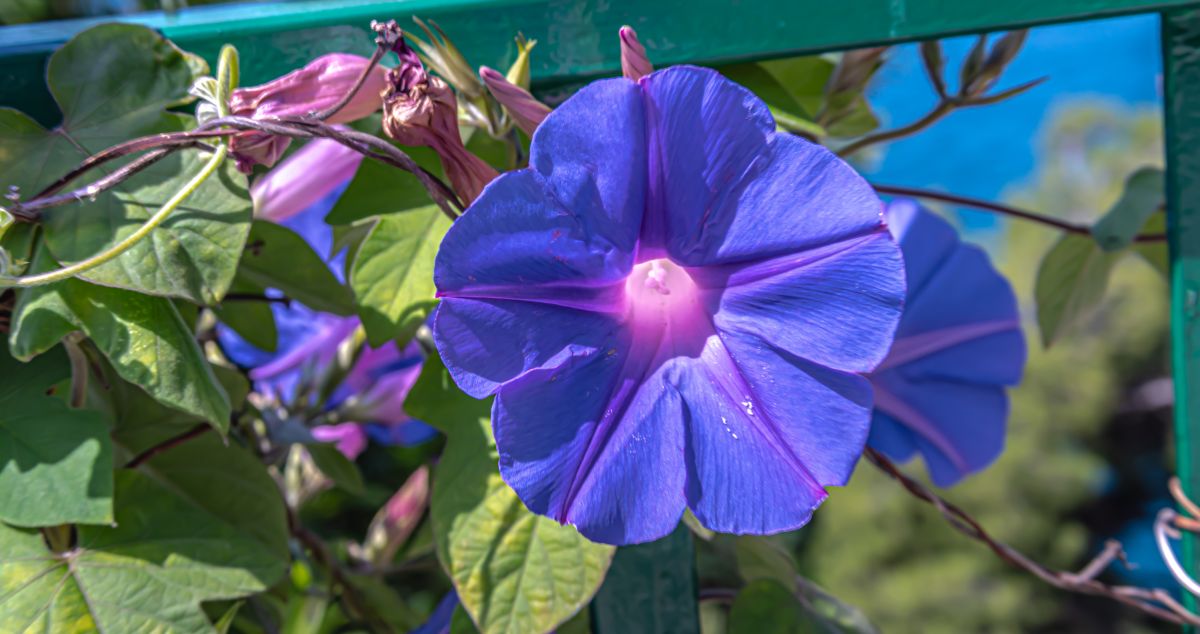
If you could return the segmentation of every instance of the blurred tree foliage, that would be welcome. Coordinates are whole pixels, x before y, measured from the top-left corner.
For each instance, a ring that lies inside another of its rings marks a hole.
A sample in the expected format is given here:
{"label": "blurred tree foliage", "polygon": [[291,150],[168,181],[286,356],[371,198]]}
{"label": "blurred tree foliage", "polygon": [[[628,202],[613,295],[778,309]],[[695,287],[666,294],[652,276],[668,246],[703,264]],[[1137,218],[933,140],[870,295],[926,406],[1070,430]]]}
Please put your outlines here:
{"label": "blurred tree foliage", "polygon": [[[1145,262],[1132,255],[1119,262],[1104,304],[1089,320],[1046,351],[1038,341],[1031,294],[1038,263],[1058,234],[1028,223],[1005,222],[997,235],[968,233],[968,238],[986,240],[999,268],[1009,277],[1022,303],[1030,355],[1024,383],[1013,392],[1008,447],[998,463],[943,494],[969,511],[998,537],[1044,564],[1077,570],[1123,522],[1140,515],[1155,486],[1166,486],[1163,471],[1146,486],[1122,483],[1128,469],[1149,451],[1156,465],[1169,464],[1169,408],[1136,408],[1133,396],[1147,382],[1167,375],[1167,290],[1163,278]],[[869,464],[862,464],[847,489],[834,490],[809,531],[800,553],[801,570],[841,599],[860,607],[884,632],[929,634],[975,632],[1142,632],[1175,630],[1151,623],[1115,604],[1061,592],[995,558],[986,548],[951,529],[933,508],[913,498]],[[1071,103],[1050,115],[1040,138],[1040,165],[1028,182],[1006,196],[1012,204],[1090,223],[1117,199],[1126,176],[1140,166],[1162,163],[1162,132],[1157,109],[1131,110],[1108,102],[1089,100]],[[923,466],[909,464],[908,472],[923,474]]]}

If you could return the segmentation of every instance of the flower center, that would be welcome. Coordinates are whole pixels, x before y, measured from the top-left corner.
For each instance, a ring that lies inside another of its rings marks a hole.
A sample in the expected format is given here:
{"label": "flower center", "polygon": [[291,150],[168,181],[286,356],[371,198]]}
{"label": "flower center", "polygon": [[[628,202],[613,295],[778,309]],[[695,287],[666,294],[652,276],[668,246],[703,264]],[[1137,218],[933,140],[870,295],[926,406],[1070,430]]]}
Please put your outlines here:
{"label": "flower center", "polygon": [[625,290],[633,316],[638,321],[649,320],[661,322],[668,321],[671,316],[680,316],[684,313],[690,313],[696,307],[699,296],[698,288],[687,271],[665,257],[644,262],[635,266],[626,281]]}

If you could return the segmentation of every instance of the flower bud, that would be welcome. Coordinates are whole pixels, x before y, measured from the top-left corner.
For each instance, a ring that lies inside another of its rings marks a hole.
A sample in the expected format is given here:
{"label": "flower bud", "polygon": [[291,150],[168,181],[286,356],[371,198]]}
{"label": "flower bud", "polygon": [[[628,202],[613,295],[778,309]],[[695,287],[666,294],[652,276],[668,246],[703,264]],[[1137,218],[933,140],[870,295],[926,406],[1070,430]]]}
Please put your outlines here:
{"label": "flower bud", "polygon": [[442,162],[444,170],[455,192],[468,204],[477,197],[485,185],[498,175],[495,169],[466,149],[458,130],[456,96],[444,80],[426,72],[415,52],[401,38],[394,47],[401,64],[388,72],[388,88],[384,98],[383,128],[386,134],[404,145],[430,147],[436,151]]}
{"label": "flower bud", "polygon": [[487,67],[481,67],[480,76],[495,99],[500,103],[516,125],[527,134],[532,136],[534,131],[550,112],[550,108],[535,98],[525,89],[515,84],[495,70]]}
{"label": "flower bud", "polygon": [[623,75],[628,79],[635,81],[653,72],[653,67],[646,54],[644,47],[640,42],[634,29],[629,26],[623,26],[619,31],[621,50],[621,63]]}
{"label": "flower bud", "polygon": [[428,467],[422,466],[416,470],[377,513],[369,526],[361,551],[360,558],[374,563],[381,564],[392,561],[400,547],[407,541],[419,523],[428,505],[430,490]]}
{"label": "flower bud", "polygon": [[827,83],[827,95],[833,98],[843,95],[861,93],[865,88],[876,71],[882,64],[882,57],[889,47],[874,47],[848,51],[843,54]]}
{"label": "flower bud", "polygon": [[920,52],[927,75],[939,96],[946,96],[946,88],[943,75],[945,63],[940,41],[933,40],[920,42]]}
{"label": "flower bud", "polygon": [[315,204],[346,183],[353,177],[362,159],[362,154],[332,139],[313,139],[254,183],[250,190],[256,217],[276,222],[282,222]]}
{"label": "flower bud", "polygon": [[[314,60],[304,67],[259,86],[237,89],[232,94],[230,108],[231,114],[255,118],[302,116],[334,106],[352,89],[369,62],[368,58],[347,54],[328,54]],[[291,139],[256,131],[248,131],[234,135],[230,145],[241,169],[248,172],[256,163],[272,166],[289,145]],[[378,110],[381,104],[381,94],[386,86],[386,70],[376,65],[350,101],[337,112],[327,119],[327,123],[343,123],[360,119]]]}
{"label": "flower bud", "polygon": [[428,25],[417,17],[413,18],[429,39],[429,43],[409,34],[409,36],[420,50],[426,63],[467,99],[474,99],[483,95],[484,87],[476,77],[472,68],[463,55],[434,21],[430,20]]}
{"label": "flower bud", "polygon": [[[528,90],[531,84],[530,61],[530,53],[536,44],[538,40],[528,40],[519,34],[515,40],[518,50],[518,56],[505,75],[507,81],[523,89]],[[488,83],[485,78],[484,84]]]}

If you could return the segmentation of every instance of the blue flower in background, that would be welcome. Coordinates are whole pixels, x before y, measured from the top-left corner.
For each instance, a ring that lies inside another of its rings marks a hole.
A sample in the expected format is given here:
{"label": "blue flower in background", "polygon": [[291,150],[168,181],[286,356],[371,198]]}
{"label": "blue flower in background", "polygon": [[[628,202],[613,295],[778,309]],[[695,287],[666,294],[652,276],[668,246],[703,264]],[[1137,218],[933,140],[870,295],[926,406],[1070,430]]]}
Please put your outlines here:
{"label": "blue flower in background", "polygon": [[[421,371],[424,355],[415,340],[402,350],[391,342],[379,348],[365,347],[347,377],[325,405],[331,409],[352,400],[357,422],[315,427],[311,431],[316,439],[337,444],[340,450],[352,459],[364,450],[369,438],[384,444],[414,444],[429,439],[435,430],[405,414],[402,404]],[[331,254],[332,230],[323,219],[339,197],[362,156],[335,143],[319,140],[307,144],[254,185],[256,212],[297,232],[328,262],[335,275],[341,280],[344,254]],[[241,366],[251,368],[249,375],[259,392],[286,402],[294,397],[303,377],[311,377],[333,362],[339,346],[354,334],[360,323],[357,317],[343,317],[314,311],[293,300],[289,305],[271,304],[279,337],[275,353],[260,350],[226,327],[217,327],[218,339],[227,356]],[[312,170],[323,164],[334,171],[327,176],[338,182],[312,177]]]}
{"label": "blue flower in background", "polygon": [[1017,304],[1011,286],[991,265],[983,250],[960,241],[956,232],[946,221],[906,199],[889,203],[886,214],[890,230],[903,249],[908,286],[905,309],[889,355],[869,377],[875,392],[875,413],[868,444],[895,460],[907,460],[919,451],[927,465],[932,479],[938,486],[948,486],[987,466],[1003,451],[1008,405],[1005,387],[1019,383],[1027,354]]}
{"label": "blue flower in background", "polygon": [[453,615],[460,604],[456,591],[452,589],[442,598],[425,624],[413,630],[408,634],[449,634]]}
{"label": "blue flower in background", "polygon": [[872,370],[886,355],[900,312],[905,287],[899,250],[881,220],[882,205],[869,185],[828,150],[790,135],[778,134],[768,109],[757,97],[711,70],[677,66],[640,78],[603,80],[585,87],[547,117],[533,136],[529,168],[501,175],[448,231],[437,257],[434,277],[442,299],[434,318],[435,343],[458,385],[476,398],[494,394],[493,423],[503,477],[531,510],[574,525],[591,540],[618,544],[651,541],[672,531],[687,506],[707,528],[732,533],[770,533],[801,527],[827,495],[824,487],[844,484],[861,454],[870,423],[870,385],[859,373]]}

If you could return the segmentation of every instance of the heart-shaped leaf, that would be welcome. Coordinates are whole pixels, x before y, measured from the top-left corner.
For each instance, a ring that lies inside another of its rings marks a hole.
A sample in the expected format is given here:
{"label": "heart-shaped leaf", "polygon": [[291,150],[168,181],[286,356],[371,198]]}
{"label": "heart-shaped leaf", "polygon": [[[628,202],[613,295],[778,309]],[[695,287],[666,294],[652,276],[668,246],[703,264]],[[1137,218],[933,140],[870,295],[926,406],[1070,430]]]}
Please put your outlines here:
{"label": "heart-shaped leaf", "polygon": [[433,281],[434,260],[442,239],[451,223],[436,205],[428,205],[380,217],[357,252],[351,273],[351,285],[358,303],[358,311],[371,345],[377,347],[393,339],[407,340],[424,321],[434,303],[436,288]]}
{"label": "heart-shaped leaf", "polygon": [[254,221],[240,265],[238,278],[263,288],[274,288],[314,310],[345,316],[354,314],[354,299],[349,289],[338,281],[326,263],[301,236],[286,227],[267,221]]}
{"label": "heart-shaped leaf", "polygon": [[[231,409],[228,397],[217,381],[194,336],[170,300],[141,294],[126,290],[95,285],[75,278],[56,283],[22,290],[13,314],[13,329],[10,335],[13,356],[27,359],[50,349],[68,333],[77,330],[83,331],[105,355],[123,378],[141,387],[162,403],[201,417],[223,433],[228,427]],[[51,269],[56,265],[42,248],[36,254],[30,269],[36,272]]]}
{"label": "heart-shaped leaf", "polygon": [[[62,125],[49,131],[16,110],[0,108],[0,185],[18,187],[27,197],[36,193],[94,153],[128,139],[146,134],[184,130],[190,119],[165,110],[188,100],[187,88],[205,68],[202,60],[181,51],[150,29],[132,25],[107,24],[90,29],[72,39],[51,57],[46,81],[63,113]],[[186,200],[159,228],[120,256],[81,275],[84,279],[152,294],[176,296],[207,304],[216,302],[228,289],[248,230],[252,209],[244,177],[227,164]],[[59,261],[76,263],[108,248],[129,235],[195,174],[203,158],[194,151],[186,150],[174,154],[112,190],[74,204],[44,210],[44,240]],[[111,163],[84,175],[93,180],[113,170],[119,163]]]}
{"label": "heart-shaped leaf", "polygon": [[0,621],[10,631],[64,632],[68,631],[208,633],[213,630],[200,605],[204,601],[236,598],[264,591],[283,575],[288,559],[285,516],[280,495],[263,467],[241,449],[225,446],[211,433],[149,460],[140,470],[117,472],[115,493],[116,525],[112,527],[79,526],[76,546],[66,553],[51,553],[38,532],[0,525]]}

